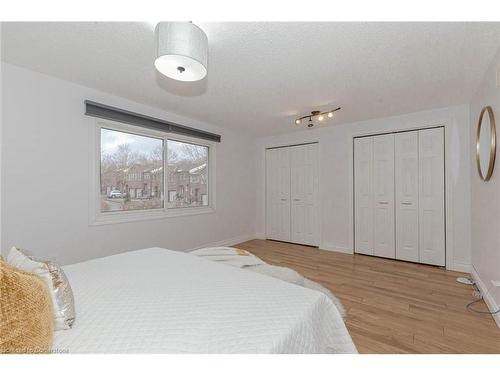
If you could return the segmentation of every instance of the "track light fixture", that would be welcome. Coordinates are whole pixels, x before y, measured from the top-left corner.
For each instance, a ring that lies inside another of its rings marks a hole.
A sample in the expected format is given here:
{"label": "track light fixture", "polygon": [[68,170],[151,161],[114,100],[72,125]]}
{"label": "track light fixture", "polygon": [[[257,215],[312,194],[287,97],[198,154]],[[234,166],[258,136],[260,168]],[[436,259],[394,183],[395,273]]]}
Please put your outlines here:
{"label": "track light fixture", "polygon": [[304,119],[308,119],[307,126],[310,128],[314,126],[313,119],[313,118],[317,117],[319,121],[323,121],[325,119],[325,115],[329,118],[333,118],[335,112],[341,109],[341,107],[338,107],[338,108],[328,111],[323,112],[319,111],[312,111],[310,115],[303,116],[295,120],[295,125],[300,125]]}

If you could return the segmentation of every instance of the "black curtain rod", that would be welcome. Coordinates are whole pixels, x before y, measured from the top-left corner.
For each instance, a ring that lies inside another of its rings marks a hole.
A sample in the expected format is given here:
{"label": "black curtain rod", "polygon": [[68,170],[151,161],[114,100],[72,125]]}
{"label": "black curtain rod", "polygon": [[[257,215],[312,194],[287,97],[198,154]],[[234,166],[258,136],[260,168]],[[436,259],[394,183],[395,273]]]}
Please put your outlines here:
{"label": "black curtain rod", "polygon": [[177,124],[172,122],[156,118],[140,114],[114,107],[88,100],[84,101],[86,108],[85,115],[129,124],[151,129],[194,137],[217,142],[221,142],[221,136],[216,134]]}

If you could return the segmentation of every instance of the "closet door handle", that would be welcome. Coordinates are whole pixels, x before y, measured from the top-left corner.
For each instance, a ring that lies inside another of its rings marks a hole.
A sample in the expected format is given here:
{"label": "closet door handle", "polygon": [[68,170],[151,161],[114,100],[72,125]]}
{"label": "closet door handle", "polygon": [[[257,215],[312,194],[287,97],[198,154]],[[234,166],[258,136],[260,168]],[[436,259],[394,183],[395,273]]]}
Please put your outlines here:
{"label": "closet door handle", "polygon": [[379,201],[379,204],[387,204],[390,202],[386,201]]}
{"label": "closet door handle", "polygon": [[300,199],[295,198],[292,200],[296,201],[300,201]]}
{"label": "closet door handle", "polygon": [[281,198],[281,201],[287,201],[287,199],[285,198]]}
{"label": "closet door handle", "polygon": [[410,205],[413,203],[409,202],[402,202],[403,205]]}

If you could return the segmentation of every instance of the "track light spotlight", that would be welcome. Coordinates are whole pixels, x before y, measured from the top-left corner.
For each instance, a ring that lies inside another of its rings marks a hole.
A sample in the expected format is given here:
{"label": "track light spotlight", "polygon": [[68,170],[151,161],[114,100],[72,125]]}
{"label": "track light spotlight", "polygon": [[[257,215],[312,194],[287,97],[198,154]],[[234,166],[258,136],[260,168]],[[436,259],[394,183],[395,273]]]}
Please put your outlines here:
{"label": "track light spotlight", "polygon": [[323,121],[325,118],[325,114],[328,118],[332,118],[335,112],[341,109],[341,107],[339,107],[335,109],[330,111],[325,112],[317,111],[312,111],[311,114],[303,116],[294,120],[296,125],[302,124],[301,123],[303,119],[308,119],[307,125],[309,128],[314,126],[314,124],[312,120],[314,117],[317,117],[319,121]]}

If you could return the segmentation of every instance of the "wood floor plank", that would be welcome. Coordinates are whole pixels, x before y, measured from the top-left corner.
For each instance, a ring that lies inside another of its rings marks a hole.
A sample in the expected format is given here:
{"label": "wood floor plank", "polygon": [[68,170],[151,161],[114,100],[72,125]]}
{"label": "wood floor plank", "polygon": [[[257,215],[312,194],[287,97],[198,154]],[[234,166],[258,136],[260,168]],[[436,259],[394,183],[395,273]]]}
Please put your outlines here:
{"label": "wood floor plank", "polygon": [[[469,275],[457,272],[448,271],[443,268],[360,255],[353,255],[321,250],[310,247],[268,240],[252,240],[236,246],[248,250],[268,263],[294,269],[309,279],[316,281],[332,291],[343,303],[347,311],[346,325],[360,353],[500,353],[500,332],[491,316],[472,313],[464,307],[472,298],[473,287],[456,283],[456,277]],[[487,306],[482,302],[478,302],[476,308],[485,310]]]}

